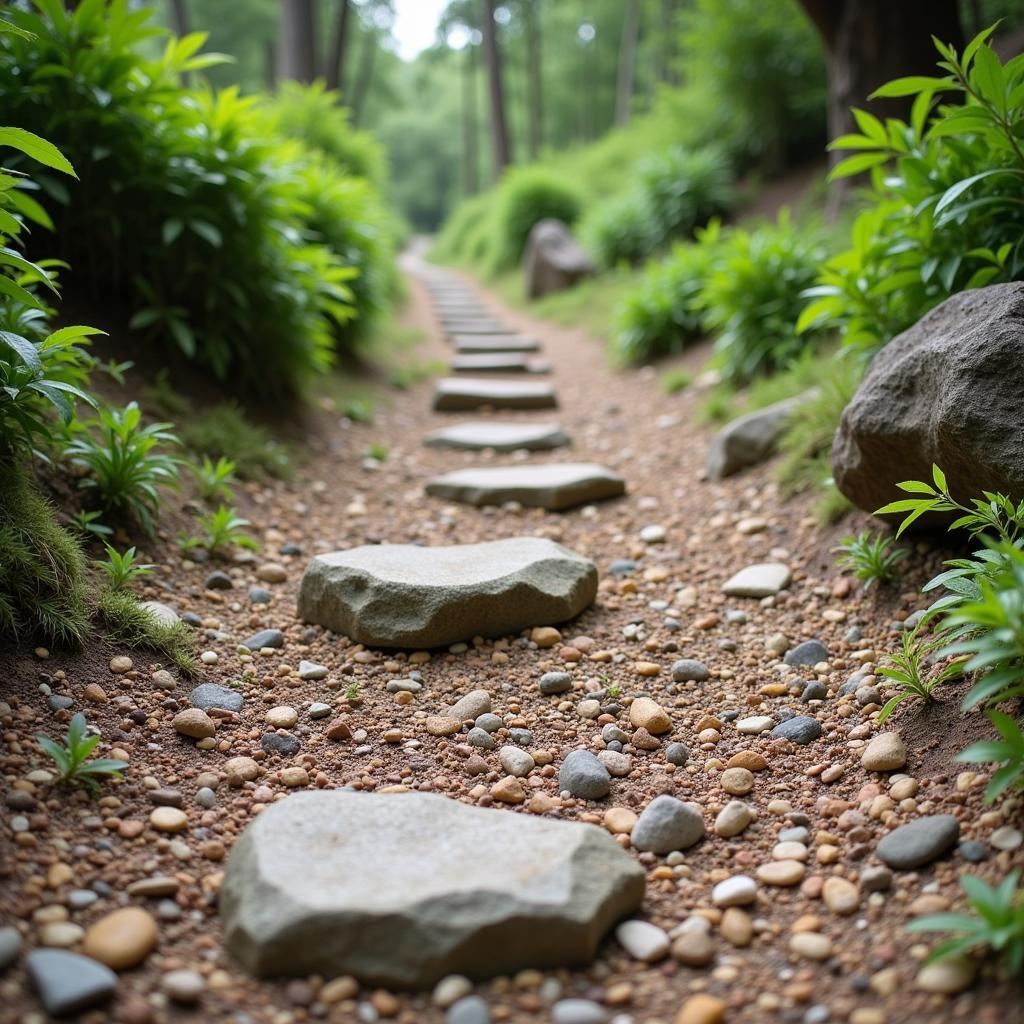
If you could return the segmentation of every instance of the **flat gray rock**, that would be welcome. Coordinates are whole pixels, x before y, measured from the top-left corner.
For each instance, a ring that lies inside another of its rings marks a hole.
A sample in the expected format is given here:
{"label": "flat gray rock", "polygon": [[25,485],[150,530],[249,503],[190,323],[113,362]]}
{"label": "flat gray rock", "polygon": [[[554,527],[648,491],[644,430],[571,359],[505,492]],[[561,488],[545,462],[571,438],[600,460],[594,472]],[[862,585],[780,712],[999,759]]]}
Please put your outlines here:
{"label": "flat gray rock", "polygon": [[469,545],[426,547],[410,545],[372,545],[319,556],[311,561],[304,574],[298,598],[298,616],[305,621],[319,624],[359,642],[377,646],[418,648],[443,646],[476,636],[497,637],[527,628],[570,620],[591,604],[596,594],[598,574],[593,562],[545,538],[523,537]]}
{"label": "flat gray rock", "polygon": [[498,320],[479,318],[454,318],[450,317],[441,319],[443,328],[449,335],[458,334],[474,334],[487,335],[506,334],[511,331],[508,325]]}
{"label": "flat gray rock", "polygon": [[762,563],[748,566],[738,572],[723,585],[722,589],[725,595],[760,598],[774,595],[789,585],[792,577],[790,568],[782,563]]}
{"label": "flat gray rock", "polygon": [[62,1016],[83,1011],[106,1001],[112,996],[117,986],[117,975],[103,964],[93,959],[66,950],[41,948],[32,950],[25,958],[25,967],[46,1011],[53,1016]]}
{"label": "flat gray rock", "polygon": [[496,372],[519,373],[546,374],[551,372],[551,367],[547,363],[523,353],[480,353],[456,355],[451,361],[450,368],[453,372]]}
{"label": "flat gray rock", "polygon": [[556,463],[544,465],[502,466],[458,470],[430,480],[426,486],[427,494],[476,506],[497,505],[513,500],[525,506],[557,510],[565,509],[580,504],[619,496],[625,493],[625,483],[622,477],[605,467],[590,463]]}
{"label": "flat gray rock", "polygon": [[763,462],[774,454],[776,446],[801,405],[817,395],[817,388],[749,413],[728,423],[711,439],[707,455],[706,472],[709,479],[716,480],[731,476],[745,468]]}
{"label": "flat gray rock", "polygon": [[423,441],[429,447],[475,450],[491,449],[501,452],[520,450],[549,450],[568,445],[570,440],[559,425],[547,423],[505,423],[489,421],[476,421],[457,424],[431,433]]}
{"label": "flat gray rock", "polygon": [[204,683],[191,690],[188,699],[191,706],[206,711],[213,709],[221,709],[237,713],[241,711],[243,704],[243,698],[242,694],[230,688],[215,683]]}
{"label": "flat gray rock", "polygon": [[603,936],[613,924],[639,907],[644,889],[645,872],[604,831],[593,826],[470,806],[432,794],[375,795],[341,791],[301,792],[271,805],[245,829],[229,856],[219,902],[227,948],[245,967],[259,976],[353,975],[365,984],[393,987],[425,987],[454,972],[479,979],[531,968],[578,967],[591,961]]}
{"label": "flat gray rock", "polygon": [[541,347],[537,340],[514,334],[488,335],[453,334],[451,339],[456,351],[464,354],[479,353],[510,352],[538,352]]}
{"label": "flat gray rock", "polygon": [[502,409],[541,409],[558,407],[554,390],[550,384],[545,382],[485,380],[466,378],[442,378],[436,384],[433,403],[433,411],[469,411],[487,407]]}
{"label": "flat gray rock", "polygon": [[883,837],[876,849],[877,856],[889,867],[898,870],[912,870],[927,865],[954,847],[959,839],[960,827],[957,817],[947,814],[920,818],[898,827]]}

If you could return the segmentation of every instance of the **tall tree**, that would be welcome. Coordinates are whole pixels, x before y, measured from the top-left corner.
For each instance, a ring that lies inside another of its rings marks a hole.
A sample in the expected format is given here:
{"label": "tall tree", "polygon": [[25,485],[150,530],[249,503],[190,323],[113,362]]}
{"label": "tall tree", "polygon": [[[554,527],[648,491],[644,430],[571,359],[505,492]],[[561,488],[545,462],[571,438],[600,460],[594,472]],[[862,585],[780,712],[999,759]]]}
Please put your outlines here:
{"label": "tall tree", "polygon": [[634,87],[634,71],[636,51],[639,33],[640,0],[627,0],[625,6],[618,64],[615,117],[616,124],[626,124],[629,120],[632,107]]}
{"label": "tall tree", "polygon": [[478,175],[479,161],[477,149],[478,130],[477,125],[477,48],[471,37],[465,48],[463,61],[462,90],[463,138],[463,181],[465,193],[470,196],[479,190],[479,179]]}
{"label": "tall tree", "polygon": [[351,5],[350,0],[338,0],[336,17],[325,73],[327,88],[336,90],[341,88],[344,80],[344,60],[350,19]]}
{"label": "tall tree", "polygon": [[493,180],[498,180],[511,161],[510,143],[506,117],[500,53],[495,17],[495,0],[484,0],[483,23],[483,36],[488,79],[491,115],[491,129],[493,153]]}
{"label": "tall tree", "polygon": [[281,0],[279,41],[277,54],[279,78],[308,83],[313,81],[317,73],[315,39],[316,11],[316,0]]}
{"label": "tall tree", "polygon": [[901,76],[933,73],[937,57],[931,38],[933,34],[945,42],[960,46],[963,40],[958,0],[799,0],[823,39],[828,54],[829,88],[829,133],[832,139],[855,129],[850,106],[868,107],[881,116],[905,112],[905,104],[894,100],[867,102],[870,93],[888,80]]}
{"label": "tall tree", "polygon": [[531,160],[537,160],[543,145],[543,83],[541,37],[539,21],[539,10],[540,0],[524,0],[522,8],[527,50],[528,131],[528,151]]}
{"label": "tall tree", "polygon": [[187,35],[189,32],[189,19],[186,0],[168,0],[169,13],[171,25],[176,35],[180,37]]}

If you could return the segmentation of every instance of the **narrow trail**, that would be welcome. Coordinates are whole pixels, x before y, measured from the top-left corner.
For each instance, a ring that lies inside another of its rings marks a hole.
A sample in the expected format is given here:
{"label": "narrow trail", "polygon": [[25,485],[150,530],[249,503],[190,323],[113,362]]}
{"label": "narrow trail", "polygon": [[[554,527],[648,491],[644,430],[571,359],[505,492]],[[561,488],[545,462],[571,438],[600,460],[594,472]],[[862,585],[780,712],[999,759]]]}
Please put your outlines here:
{"label": "narrow trail", "polygon": [[[232,686],[245,702],[238,713],[221,715],[215,737],[201,749],[176,735],[171,723],[191,684],[168,691],[156,665],[137,663],[127,675],[108,672],[109,652],[49,658],[48,685],[81,701],[88,683],[106,688],[88,714],[133,768],[100,813],[84,802],[47,803],[53,819],[6,858],[13,917],[34,921],[41,907],[66,900],[66,888],[39,885],[56,859],[70,862],[75,887],[102,893],[72,917],[83,927],[129,901],[127,884],[157,877],[170,880],[149,905],[160,921],[159,945],[144,966],[121,976],[118,1021],[196,1019],[150,999],[161,972],[197,964],[207,982],[201,1010],[206,1020],[287,1024],[314,1019],[441,1024],[446,1014],[424,994],[373,993],[321,980],[257,981],[245,974],[223,949],[215,902],[226,852],[255,814],[296,787],[404,788],[438,793],[486,807],[505,804],[497,752],[470,748],[462,736],[431,736],[425,722],[473,689],[487,689],[503,729],[530,729],[536,768],[521,780],[526,798],[503,814],[543,814],[606,827],[626,849],[633,819],[660,793],[699,805],[707,836],[683,853],[634,853],[648,874],[642,915],[683,944],[677,956],[643,964],[610,937],[586,970],[529,971],[477,985],[495,1021],[549,1021],[556,999],[593,999],[621,1024],[712,1024],[719,1016],[679,1013],[698,992],[721,999],[728,1024],[1002,1022],[1018,990],[991,982],[951,997],[914,988],[921,952],[902,930],[908,915],[955,901],[964,860],[955,855],[915,871],[890,871],[876,858],[876,843],[894,826],[940,811],[958,816],[962,839],[986,840],[1003,816],[982,806],[981,789],[912,748],[902,773],[868,772],[860,758],[875,730],[872,706],[838,690],[854,675],[870,685],[873,666],[892,643],[892,622],[916,608],[914,590],[881,606],[835,575],[824,535],[800,500],[781,501],[767,466],[722,483],[701,482],[707,434],[693,425],[694,395],[664,396],[650,372],[612,373],[594,340],[505,307],[475,282],[445,271],[516,334],[537,339],[551,375],[518,375],[555,386],[559,408],[491,415],[506,422],[560,423],[573,445],[531,454],[497,454],[424,447],[426,434],[488,414],[431,412],[433,381],[416,384],[368,425],[343,423],[317,440],[318,454],[294,481],[249,488],[266,558],[226,566],[233,589],[214,591],[203,585],[212,566],[189,563],[169,544],[149,596],[199,616],[202,648],[217,655],[198,681]],[[538,644],[525,635],[415,654],[370,649],[297,621],[294,606],[303,569],[313,554],[373,543],[470,544],[527,534],[552,538],[596,562],[601,577],[596,604]],[[464,505],[424,495],[428,480],[463,467],[598,462],[624,477],[627,495],[559,512]],[[557,770],[571,750],[608,750],[601,730],[611,722],[624,728],[627,769],[602,800],[562,799]],[[19,730],[32,734],[46,714],[38,662],[0,659],[18,703],[5,771],[11,781],[33,767],[17,756]],[[410,296],[401,322],[428,332],[420,357],[451,359],[425,282],[439,275],[414,253],[406,257]],[[793,581],[773,598],[726,597],[722,584],[746,566],[767,561],[789,565]],[[23,982],[10,975],[0,982],[0,1023],[35,1020]],[[655,738],[630,723],[630,700],[652,697],[672,722]],[[240,785],[218,784],[213,806],[199,792],[236,757],[253,758],[259,775]],[[153,826],[154,793],[171,790],[187,817],[174,835]],[[753,902],[712,900],[714,886],[738,874],[758,880]],[[804,745],[772,736],[772,727],[806,717],[817,721],[821,734]],[[738,798],[751,809],[746,827],[728,838],[715,824],[725,806]],[[250,656],[237,646],[260,628],[282,631],[282,647]],[[320,701],[349,724],[349,738],[331,739],[311,707]],[[827,649],[810,664],[784,665],[783,652],[813,638]],[[564,670],[572,675],[572,689],[553,697],[539,693],[541,674]],[[385,688],[412,670],[424,684],[412,697]],[[297,722],[267,731],[266,710],[295,709]],[[363,463],[370,443],[384,444],[390,457],[374,470]],[[300,659],[325,667],[325,679],[300,678]],[[991,862],[1003,872],[1022,856],[992,850]],[[271,591],[269,604],[245,597],[254,585]],[[701,670],[672,670],[681,658],[701,662]]]}

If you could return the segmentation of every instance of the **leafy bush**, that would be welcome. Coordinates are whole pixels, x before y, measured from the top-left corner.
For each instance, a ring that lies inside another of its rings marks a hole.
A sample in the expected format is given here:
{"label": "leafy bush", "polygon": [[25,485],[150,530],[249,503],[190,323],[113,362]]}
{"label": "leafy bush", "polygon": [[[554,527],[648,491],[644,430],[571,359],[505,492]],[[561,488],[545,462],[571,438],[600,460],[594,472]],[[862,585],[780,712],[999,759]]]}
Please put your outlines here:
{"label": "leafy bush", "polygon": [[181,435],[184,445],[198,454],[212,458],[224,458],[234,463],[234,471],[241,480],[260,479],[267,476],[286,480],[292,473],[291,454],[286,446],[273,438],[267,429],[250,421],[238,404],[226,403],[202,412],[189,415],[182,426]]}
{"label": "leafy bush", "polygon": [[571,226],[578,220],[582,205],[582,199],[575,189],[559,176],[541,168],[526,167],[511,170],[501,184],[496,217],[496,227],[499,234],[496,242],[495,261],[491,269],[496,270],[516,265],[523,255],[530,232],[537,223],[548,218],[558,219]]}
{"label": "leafy bush", "polygon": [[782,367],[816,338],[799,336],[795,325],[804,304],[802,295],[816,279],[824,252],[814,237],[795,227],[784,210],[775,223],[749,229],[735,229],[723,238],[715,265],[703,289],[707,326],[719,332],[716,347],[725,380],[740,384],[760,374]]}
{"label": "leafy bush", "polygon": [[898,565],[908,554],[907,549],[894,546],[893,538],[877,534],[873,535],[865,529],[857,535],[843,538],[836,550],[841,553],[836,563],[841,567],[852,571],[855,577],[863,582],[865,591],[875,583],[892,584],[899,578]]}
{"label": "leafy bush", "polygon": [[590,212],[581,225],[582,242],[600,267],[610,268],[622,263],[637,265],[649,256],[653,249],[654,230],[652,224],[653,214],[647,197],[641,192],[634,190],[609,199],[602,203],[593,205]]}
{"label": "leafy bush", "polygon": [[965,289],[1022,278],[1024,269],[1024,159],[1024,63],[1015,58],[1003,66],[988,42],[992,28],[972,39],[961,54],[936,40],[941,77],[915,76],[889,82],[873,95],[881,97],[914,97],[909,122],[889,117],[885,123],[865,111],[854,110],[860,132],[834,140],[831,147],[855,151],[832,171],[835,178],[871,170],[871,204],[854,223],[851,248],[830,261],[817,285],[806,293],[814,300],[800,316],[800,329],[826,324],[840,327],[845,343],[869,355],[950,295]]}
{"label": "leafy bush", "polygon": [[127,762],[114,759],[90,759],[90,755],[100,741],[100,734],[86,736],[87,726],[84,714],[76,713],[70,721],[65,744],[61,745],[43,735],[36,735],[36,741],[44,752],[55,762],[59,771],[59,781],[67,783],[82,783],[94,792],[98,792],[102,781],[109,779],[121,779],[123,770],[128,767]]}

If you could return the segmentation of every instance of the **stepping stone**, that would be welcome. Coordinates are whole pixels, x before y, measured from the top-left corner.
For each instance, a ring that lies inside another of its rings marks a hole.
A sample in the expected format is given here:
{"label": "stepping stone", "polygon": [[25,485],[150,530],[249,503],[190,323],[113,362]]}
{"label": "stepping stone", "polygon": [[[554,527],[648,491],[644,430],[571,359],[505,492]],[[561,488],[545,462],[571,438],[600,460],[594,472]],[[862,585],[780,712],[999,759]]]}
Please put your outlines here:
{"label": "stepping stone", "polygon": [[758,598],[773,596],[788,586],[791,581],[791,571],[787,565],[780,563],[762,563],[748,566],[738,572],[723,585],[722,590],[725,595]]}
{"label": "stepping stone", "polygon": [[625,483],[622,477],[605,467],[590,463],[555,463],[557,464],[475,468],[455,471],[429,481],[425,491],[433,496],[474,505],[498,505],[514,501],[526,506],[560,510],[584,503],[620,496],[625,493]]}
{"label": "stepping stone", "polygon": [[524,969],[582,966],[592,961],[602,938],[613,925],[639,908],[644,893],[645,872],[607,833],[593,826],[470,806],[438,795],[415,793],[393,795],[324,791],[299,793],[273,804],[247,826],[230,854],[219,899],[226,946],[243,966],[260,976],[352,975],[365,985],[422,989],[453,973],[481,979]]}
{"label": "stepping stone", "polygon": [[483,353],[481,354],[459,354],[452,359],[450,369],[454,372],[508,372],[542,374],[550,373],[551,369],[549,364],[521,353]]}
{"label": "stepping stone", "polygon": [[570,441],[560,426],[554,424],[504,423],[488,421],[477,421],[459,424],[433,432],[424,439],[424,444],[431,447],[477,450],[490,449],[501,452],[520,450],[549,450],[568,445]]}
{"label": "stepping stone", "polygon": [[513,334],[491,335],[472,335],[454,334],[451,340],[457,352],[461,354],[486,353],[522,353],[539,351],[541,346],[536,340]]}
{"label": "stepping stone", "polygon": [[471,411],[487,406],[498,409],[537,409],[558,407],[555,392],[549,383],[541,382],[484,380],[467,378],[442,378],[436,384],[433,403],[434,412]]}
{"label": "stepping stone", "polygon": [[548,625],[572,619],[592,603],[597,591],[597,569],[591,561],[547,538],[522,537],[476,544],[435,547],[389,544],[368,546],[316,556],[305,570],[298,598],[298,618],[322,626],[364,644],[387,647],[429,648],[447,645],[477,636],[498,637],[541,624]]}
{"label": "stepping stone", "polygon": [[489,319],[473,318],[469,319],[442,319],[442,324],[446,332],[450,336],[457,334],[494,335],[502,335],[510,333],[510,328],[500,321]]}

